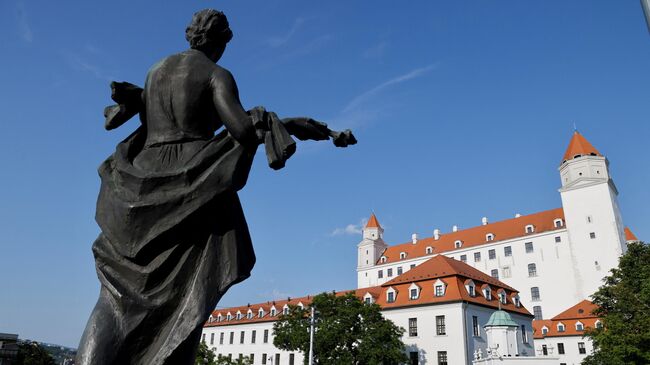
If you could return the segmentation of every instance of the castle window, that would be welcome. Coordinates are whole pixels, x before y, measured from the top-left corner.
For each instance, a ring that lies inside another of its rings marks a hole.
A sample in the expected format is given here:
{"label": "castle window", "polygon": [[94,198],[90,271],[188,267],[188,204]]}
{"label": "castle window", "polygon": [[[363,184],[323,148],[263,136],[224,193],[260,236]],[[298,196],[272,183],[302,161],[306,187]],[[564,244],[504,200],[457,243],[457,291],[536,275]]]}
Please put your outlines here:
{"label": "castle window", "polygon": [[277,311],[276,312],[276,308],[272,308],[270,312],[271,317],[272,316],[275,316]]}
{"label": "castle window", "polygon": [[547,335],[548,331],[548,329],[545,325],[543,328],[542,326],[542,332],[541,330],[543,336]]}
{"label": "castle window", "polygon": [[507,257],[512,256],[512,250],[511,246],[505,246],[504,249],[504,255]]}
{"label": "castle window", "polygon": [[381,256],[380,261],[382,263],[386,263],[387,259],[385,256]]}
{"label": "castle window", "polygon": [[387,271],[387,277],[391,277],[393,276],[393,272],[392,268],[388,268]]}
{"label": "castle window", "polygon": [[467,255],[461,255],[460,257],[460,261],[464,263],[468,262],[467,261]]}
{"label": "castle window", "polygon": [[482,289],[483,293],[483,294],[486,300],[490,301],[491,300],[492,300],[491,290],[489,286],[486,287]]}
{"label": "castle window", "polygon": [[221,322],[223,318],[221,314],[218,314],[217,319],[218,322]]}
{"label": "castle window", "polygon": [[286,304],[283,308],[283,315],[288,315],[289,313],[289,308]]}
{"label": "castle window", "polygon": [[229,313],[228,313],[226,319],[227,317],[228,322],[229,321],[232,319],[232,315]]}
{"label": "castle window", "polygon": [[420,289],[417,285],[413,284],[409,287],[409,299],[411,300],[415,300],[419,298]]}
{"label": "castle window", "polygon": [[559,343],[557,344],[558,348],[558,354],[565,354],[564,344],[563,343]]}
{"label": "castle window", "polygon": [[461,248],[462,246],[462,242],[461,240],[457,240],[456,242],[455,240],[454,247],[457,248]]}
{"label": "castle window", "polygon": [[434,249],[430,246],[427,246],[425,250],[426,254],[432,254],[433,250]]}
{"label": "castle window", "polygon": [[236,319],[239,320],[242,318],[242,315],[239,311],[236,315]]}
{"label": "castle window", "polygon": [[505,292],[504,291],[500,291],[498,295],[499,297],[499,301],[503,304],[507,304],[507,297]]}
{"label": "castle window", "polygon": [[526,242],[525,245],[525,249],[526,253],[530,253],[534,252],[533,243],[531,242]]}
{"label": "castle window", "polygon": [[529,277],[533,277],[537,276],[536,265],[535,263],[530,263],[532,264],[528,264],[528,273]]}
{"label": "castle window", "polygon": [[417,330],[417,318],[409,318],[408,323],[409,321],[409,337],[415,337],[418,335]]}
{"label": "castle window", "polygon": [[438,315],[440,316],[436,316],[436,334],[439,335],[446,335],[446,331],[445,316],[443,315]]}
{"label": "castle window", "polygon": [[539,301],[540,299],[540,295],[539,288],[537,287],[532,287],[531,290],[531,300],[534,301]]}
{"label": "castle window", "polygon": [[258,317],[261,318],[264,316],[264,311],[261,307],[258,312]]}
{"label": "castle window", "polygon": [[558,218],[554,220],[554,226],[557,228],[561,228],[563,225],[563,220]]}
{"label": "castle window", "polygon": [[467,280],[465,283],[465,287],[469,295],[473,297],[474,296],[476,295],[475,289],[475,285],[473,281],[471,280]]}
{"label": "castle window", "polygon": [[400,259],[405,259],[407,256],[408,255],[404,252],[401,252],[400,255]]}
{"label": "castle window", "polygon": [[584,331],[584,325],[580,322],[579,321],[575,324],[576,330],[577,331]]}
{"label": "castle window", "polygon": [[518,308],[521,307],[521,303],[520,299],[518,295],[514,295],[512,299],[515,306],[516,307]]}
{"label": "castle window", "polygon": [[503,272],[503,277],[506,278],[510,278],[511,276],[511,270],[509,266],[505,266],[502,268]]}
{"label": "castle window", "polygon": [[586,354],[585,342],[578,342],[578,349],[580,354]]}
{"label": "castle window", "polygon": [[598,319],[595,323],[595,327],[598,329],[599,329],[603,328],[602,322],[599,320]]}
{"label": "castle window", "polygon": [[251,319],[253,318],[253,314],[252,311],[248,310],[250,311],[247,313],[247,319]]}
{"label": "castle window", "polygon": [[473,332],[473,336],[477,337],[480,336],[480,329],[477,316],[472,316],[472,322]]}
{"label": "castle window", "polygon": [[489,233],[487,234],[486,235],[486,241],[493,241],[494,239],[494,234],[490,233]]}
{"label": "castle window", "polygon": [[595,232],[590,232],[590,239],[595,239],[596,237],[596,236]]}
{"label": "castle window", "polygon": [[537,320],[542,320],[543,318],[542,310],[541,306],[534,306],[533,309],[534,319]]}
{"label": "castle window", "polygon": [[383,278],[383,270],[379,270],[378,273],[378,277],[379,279]]}
{"label": "castle window", "polygon": [[367,304],[371,304],[373,303],[373,299],[371,295],[369,294],[371,293],[366,293],[366,295],[364,297],[364,302]]}
{"label": "castle window", "polygon": [[528,233],[534,233],[535,230],[533,225],[527,225],[525,228],[525,232]]}
{"label": "castle window", "polygon": [[387,292],[387,301],[388,303],[392,303],[395,302],[396,297],[396,293],[394,289],[390,288]]}
{"label": "castle window", "polygon": [[522,341],[524,343],[528,343],[528,333],[527,333],[525,325],[521,325]]}
{"label": "castle window", "polygon": [[589,215],[586,217],[587,223],[592,223],[593,221],[592,216]]}
{"label": "castle window", "polygon": [[480,252],[476,252],[475,254],[474,252],[474,261],[476,262],[480,262],[481,260],[481,254]]}
{"label": "castle window", "polygon": [[435,296],[438,297],[444,296],[444,286],[442,285],[436,285],[435,288]]}
{"label": "castle window", "polygon": [[398,266],[400,267],[397,267],[397,275],[401,275],[403,273],[403,269],[402,266]]}
{"label": "castle window", "polygon": [[496,279],[499,279],[499,276],[498,269],[492,269],[491,272],[491,276]]}
{"label": "castle window", "polygon": [[495,249],[490,249],[488,252],[488,258],[491,260],[496,259],[496,253]]}
{"label": "castle window", "polygon": [[556,243],[560,243],[561,241],[561,237],[559,236],[555,236],[555,241]]}
{"label": "castle window", "polygon": [[557,331],[560,332],[565,332],[565,327],[563,323],[559,323],[557,326]]}
{"label": "castle window", "polygon": [[416,267],[416,264],[411,264],[410,267],[412,269]]}

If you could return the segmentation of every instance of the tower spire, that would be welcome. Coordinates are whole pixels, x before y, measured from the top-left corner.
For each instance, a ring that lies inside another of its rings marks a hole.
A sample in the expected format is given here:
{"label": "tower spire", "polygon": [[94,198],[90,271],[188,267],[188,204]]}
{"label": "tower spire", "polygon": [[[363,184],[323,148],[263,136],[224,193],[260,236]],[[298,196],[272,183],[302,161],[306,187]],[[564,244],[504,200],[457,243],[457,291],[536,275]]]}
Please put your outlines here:
{"label": "tower spire", "polygon": [[573,159],[577,157],[590,155],[593,156],[602,156],[602,154],[583,136],[575,129],[572,137],[568,147],[563,157],[563,162]]}

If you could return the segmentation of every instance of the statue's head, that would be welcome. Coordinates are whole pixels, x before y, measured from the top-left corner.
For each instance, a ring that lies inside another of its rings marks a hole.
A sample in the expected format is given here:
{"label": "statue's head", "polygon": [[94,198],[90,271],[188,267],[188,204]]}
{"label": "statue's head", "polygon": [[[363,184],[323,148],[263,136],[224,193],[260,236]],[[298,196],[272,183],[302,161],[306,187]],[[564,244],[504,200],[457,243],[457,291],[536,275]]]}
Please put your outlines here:
{"label": "statue's head", "polygon": [[226,45],[232,38],[233,34],[229,27],[228,21],[224,13],[213,9],[205,9],[195,13],[186,29],[186,39],[190,44],[190,48],[199,50],[203,52],[216,62],[221,57]]}

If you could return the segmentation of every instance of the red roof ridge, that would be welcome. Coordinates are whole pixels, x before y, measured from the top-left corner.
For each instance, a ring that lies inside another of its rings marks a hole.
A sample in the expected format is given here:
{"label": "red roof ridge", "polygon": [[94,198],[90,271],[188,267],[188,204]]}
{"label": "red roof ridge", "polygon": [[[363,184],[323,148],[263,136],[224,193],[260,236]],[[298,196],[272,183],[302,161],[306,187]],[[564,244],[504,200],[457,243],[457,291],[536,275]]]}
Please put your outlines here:
{"label": "red roof ridge", "polygon": [[576,130],[573,135],[570,142],[568,147],[563,157],[563,162],[572,159],[576,157],[587,155],[591,155],[602,156],[602,154],[583,136]]}
{"label": "red roof ridge", "polygon": [[625,227],[624,229],[625,237],[626,241],[638,241],[638,239],[636,235],[631,231],[629,227]]}
{"label": "red roof ridge", "polygon": [[592,312],[599,307],[587,299],[586,299],[569,308],[552,318],[550,319],[554,321],[565,320],[578,319],[591,318],[595,318],[599,317]]}

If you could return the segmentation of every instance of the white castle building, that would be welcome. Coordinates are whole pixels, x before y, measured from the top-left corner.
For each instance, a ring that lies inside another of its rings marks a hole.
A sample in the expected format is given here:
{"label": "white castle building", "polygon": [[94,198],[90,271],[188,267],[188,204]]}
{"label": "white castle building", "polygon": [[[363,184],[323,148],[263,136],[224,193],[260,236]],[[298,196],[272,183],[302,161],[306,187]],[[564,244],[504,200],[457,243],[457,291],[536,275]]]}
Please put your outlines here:
{"label": "white castle building", "polygon": [[[590,313],[594,306],[586,300],[602,284],[602,280],[626,250],[627,241],[637,240],[629,229],[624,228],[617,200],[618,192],[609,173],[608,160],[576,130],[559,166],[562,207],[496,222],[483,218],[479,226],[463,229],[454,226],[449,233],[434,229],[432,237],[418,238],[416,234],[406,243],[390,245],[383,240],[383,229],[373,213],[362,233],[362,240],[358,245],[357,286],[355,293],[360,299],[381,305],[384,316],[406,330],[403,339],[411,364],[490,364],[500,362],[539,364],[577,364],[591,352],[591,343],[582,337],[583,329],[599,325],[598,319]],[[308,306],[312,301],[307,297],[215,310],[203,329],[203,340],[218,354],[235,358],[245,356],[252,358],[254,364],[302,364],[303,354],[280,351],[273,346],[272,325],[290,305]]]}

